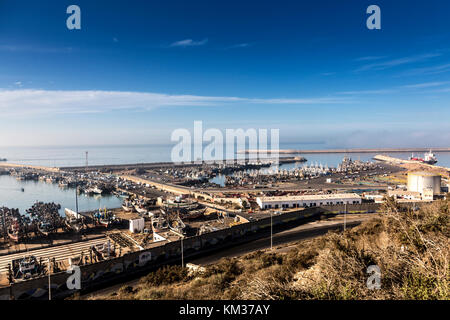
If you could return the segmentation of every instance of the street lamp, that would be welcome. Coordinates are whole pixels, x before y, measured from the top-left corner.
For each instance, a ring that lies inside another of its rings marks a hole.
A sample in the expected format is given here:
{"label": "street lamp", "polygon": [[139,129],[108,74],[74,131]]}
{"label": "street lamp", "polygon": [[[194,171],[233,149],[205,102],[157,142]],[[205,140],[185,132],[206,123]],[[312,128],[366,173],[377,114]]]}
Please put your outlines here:
{"label": "street lamp", "polygon": [[51,276],[50,278],[51,271],[50,258],[46,259],[48,260],[48,288],[49,300],[51,300]]}

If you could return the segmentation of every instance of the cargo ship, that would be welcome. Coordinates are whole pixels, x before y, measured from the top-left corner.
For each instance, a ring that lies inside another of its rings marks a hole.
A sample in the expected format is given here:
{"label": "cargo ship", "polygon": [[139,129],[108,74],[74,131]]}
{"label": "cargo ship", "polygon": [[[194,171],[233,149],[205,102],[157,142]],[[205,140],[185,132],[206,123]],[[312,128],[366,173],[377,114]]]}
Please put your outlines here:
{"label": "cargo ship", "polygon": [[424,158],[415,157],[413,153],[409,159],[409,160],[414,161],[416,161],[428,164],[434,164],[438,162],[436,156],[432,153],[431,149],[429,152],[424,154]]}

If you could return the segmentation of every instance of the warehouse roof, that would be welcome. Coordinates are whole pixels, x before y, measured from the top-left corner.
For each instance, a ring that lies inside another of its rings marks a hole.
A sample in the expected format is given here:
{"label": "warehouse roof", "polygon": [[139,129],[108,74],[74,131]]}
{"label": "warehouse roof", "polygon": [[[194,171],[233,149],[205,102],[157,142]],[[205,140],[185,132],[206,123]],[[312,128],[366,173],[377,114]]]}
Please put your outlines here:
{"label": "warehouse roof", "polygon": [[409,175],[424,176],[438,176],[440,175],[432,172],[417,171],[419,172],[408,172]]}
{"label": "warehouse roof", "polygon": [[311,200],[326,200],[355,199],[355,198],[359,199],[361,198],[359,194],[353,193],[343,193],[339,194],[321,194],[309,195],[289,196],[285,196],[263,197],[257,197],[259,198],[264,202],[294,201]]}

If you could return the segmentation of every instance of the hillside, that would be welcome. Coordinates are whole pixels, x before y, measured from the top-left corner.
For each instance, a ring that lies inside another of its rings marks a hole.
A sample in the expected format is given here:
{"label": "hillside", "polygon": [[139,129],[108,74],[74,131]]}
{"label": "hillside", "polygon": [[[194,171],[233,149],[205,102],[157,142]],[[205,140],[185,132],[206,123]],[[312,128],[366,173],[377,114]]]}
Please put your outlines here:
{"label": "hillside", "polygon": [[[449,270],[449,200],[442,200],[429,205],[418,211],[404,210],[390,199],[386,205],[386,214],[366,222],[355,228],[342,233],[331,233],[315,239],[299,242],[289,250],[284,252],[255,252],[239,258],[223,259],[218,263],[207,267],[204,272],[194,274],[180,266],[165,267],[142,278],[136,287],[122,287],[116,294],[94,298],[97,299],[292,299],[449,299]],[[369,276],[366,272],[369,265],[378,265],[381,271],[381,290],[368,290],[366,283]]]}

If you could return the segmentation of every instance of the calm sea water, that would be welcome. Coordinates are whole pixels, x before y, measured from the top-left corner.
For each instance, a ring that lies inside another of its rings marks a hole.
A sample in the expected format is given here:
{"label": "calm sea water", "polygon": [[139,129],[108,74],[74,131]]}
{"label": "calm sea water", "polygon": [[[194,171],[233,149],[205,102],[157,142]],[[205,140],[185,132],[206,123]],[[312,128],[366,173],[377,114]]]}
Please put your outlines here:
{"label": "calm sea water", "polygon": [[[0,158],[7,158],[9,162],[21,164],[40,165],[53,167],[76,166],[84,166],[86,162],[85,156],[85,152],[88,151],[88,159],[89,165],[114,164],[124,164],[158,162],[166,162],[171,161],[171,151],[174,145],[130,145],[128,146],[81,146],[59,147],[0,147]],[[309,163],[315,162],[334,167],[341,162],[343,157],[347,156],[353,159],[359,159],[364,161],[372,159],[375,154],[370,154],[366,153],[356,154],[351,153],[349,154],[304,154]],[[438,160],[437,165],[446,167],[450,167],[450,153],[436,153]],[[310,145],[304,145],[280,144],[280,149],[320,149],[320,146]],[[412,155],[409,153],[392,153],[391,156],[406,159]],[[422,156],[420,153],[415,155]]]}
{"label": "calm sea water", "polygon": [[[52,202],[61,204],[60,214],[64,216],[64,208],[75,210],[76,206],[75,193],[75,189],[70,188],[66,189],[61,189],[58,185],[39,181],[18,181],[14,177],[4,175],[0,177],[0,206],[5,206],[11,208],[19,208],[21,213],[25,215],[25,210],[31,207],[35,201]],[[122,199],[115,196],[101,196],[93,197],[82,195],[78,195],[78,205],[79,211],[95,210],[101,208],[116,208],[121,206]],[[20,191],[24,187],[24,192]]]}
{"label": "calm sea water", "polygon": [[[85,166],[85,152],[88,151],[89,165],[164,162],[169,161],[173,145],[143,145],[131,146],[98,146],[54,147],[0,147],[0,158],[7,158],[8,162],[22,164],[38,165],[54,167],[75,166]],[[61,204],[62,208],[75,208],[75,194],[73,189],[62,190],[55,184],[48,184],[44,182],[30,182],[17,181],[14,177],[6,176],[0,176],[0,206],[19,208],[23,214],[36,200],[48,202],[52,201]],[[363,154],[304,154],[308,161],[307,165],[316,163],[335,167],[341,162],[343,157],[347,156],[353,159],[365,161],[370,160],[375,154],[361,153]],[[79,199],[79,211],[92,210],[105,207],[109,208],[120,207],[121,199],[113,196],[93,198],[82,195]],[[439,166],[450,167],[450,153],[436,153]],[[321,146],[304,145],[286,145],[280,144],[280,149],[319,149]],[[393,153],[392,156],[405,159],[409,157],[410,153]],[[281,167],[287,169],[304,165],[300,164],[286,164]],[[23,186],[26,192],[20,192]]]}

